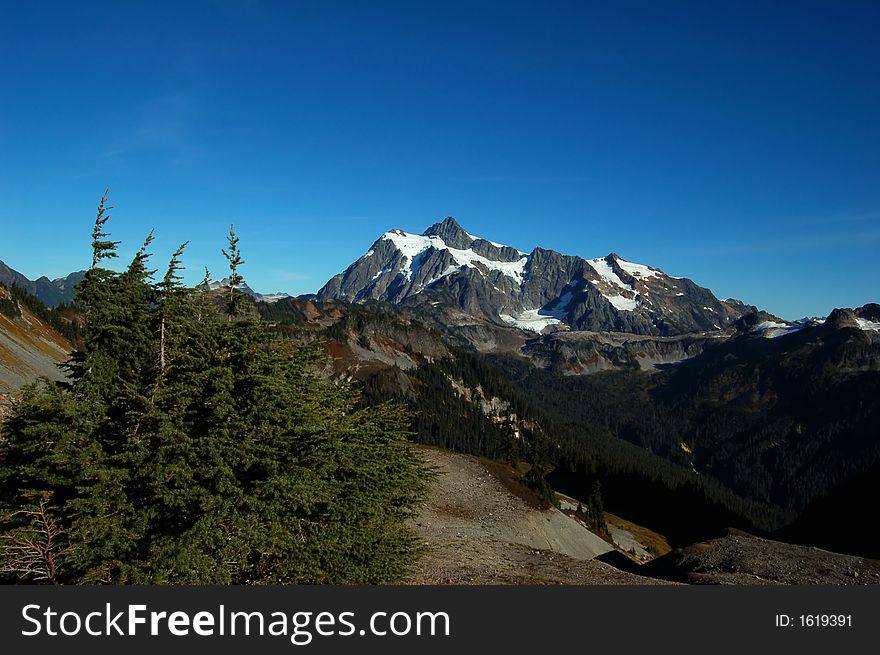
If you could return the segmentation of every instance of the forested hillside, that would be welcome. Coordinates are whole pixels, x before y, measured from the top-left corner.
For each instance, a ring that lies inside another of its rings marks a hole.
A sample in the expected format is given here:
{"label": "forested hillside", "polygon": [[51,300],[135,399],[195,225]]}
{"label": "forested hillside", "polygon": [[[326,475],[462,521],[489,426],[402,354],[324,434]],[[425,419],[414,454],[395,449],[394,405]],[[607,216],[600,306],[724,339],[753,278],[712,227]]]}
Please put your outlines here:
{"label": "forested hillside", "polygon": [[[289,300],[271,310],[280,331],[312,340],[324,338],[324,348],[336,357],[339,374],[354,375],[363,385],[366,403],[392,398],[408,403],[414,414],[412,427],[418,441],[525,465],[536,489],[554,488],[586,499],[598,480],[606,508],[664,533],[678,546],[714,536],[731,526],[765,534],[775,533],[825,496],[852,498],[834,491],[870,467],[877,456],[877,339],[874,333],[834,321],[812,325],[773,340],[745,333],[707,345],[704,353],[663,371],[613,370],[587,375],[562,375],[554,366],[542,367],[539,361],[513,353],[482,354],[466,348],[453,327],[446,330],[436,321],[421,322],[418,311],[377,304],[320,303],[323,309],[306,319],[302,311],[312,300]],[[835,544],[816,520],[808,528],[789,533],[806,543]],[[875,553],[871,540],[864,536],[838,546],[859,553]]]}

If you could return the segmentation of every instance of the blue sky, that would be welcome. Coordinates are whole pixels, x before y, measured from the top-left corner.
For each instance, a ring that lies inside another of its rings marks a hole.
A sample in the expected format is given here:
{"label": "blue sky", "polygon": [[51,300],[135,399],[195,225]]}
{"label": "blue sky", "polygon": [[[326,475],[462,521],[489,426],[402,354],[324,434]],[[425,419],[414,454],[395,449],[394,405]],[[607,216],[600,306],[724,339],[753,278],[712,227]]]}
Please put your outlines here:
{"label": "blue sky", "polygon": [[312,292],[364,252],[383,231],[395,227],[417,232],[451,214],[473,233],[529,251],[535,245],[593,258],[615,251],[628,260],[647,263],[789,318],[827,314],[831,308],[880,300],[880,3],[868,2],[529,2],[134,2],[28,3],[0,0],[0,259],[30,277],[64,275],[89,263],[89,231],[98,197],[108,185],[115,207],[110,228],[129,257],[152,227],[156,229],[156,265],[160,268],[178,242],[191,240],[186,259],[194,282],[205,265],[221,278],[224,231],[233,221],[241,237],[247,282],[258,291]]}

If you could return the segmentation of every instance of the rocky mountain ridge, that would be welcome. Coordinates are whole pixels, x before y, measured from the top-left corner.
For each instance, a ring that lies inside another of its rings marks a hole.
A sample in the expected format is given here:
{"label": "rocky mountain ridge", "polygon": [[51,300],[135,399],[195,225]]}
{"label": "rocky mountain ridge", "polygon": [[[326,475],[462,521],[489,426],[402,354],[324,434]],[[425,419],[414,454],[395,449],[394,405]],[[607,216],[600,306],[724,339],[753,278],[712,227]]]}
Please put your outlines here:
{"label": "rocky mountain ridge", "polygon": [[537,247],[529,253],[469,234],[451,216],[416,235],[395,229],[383,234],[363,256],[327,283],[317,294],[318,300],[339,299],[357,302],[373,299],[392,303],[458,309],[468,315],[538,333],[562,330],[585,331],[608,331],[665,336],[726,329],[742,316],[758,310],[734,299],[721,300],[689,279],[669,276],[658,268],[630,262],[615,253],[590,260]]}
{"label": "rocky mountain ridge", "polygon": [[31,295],[36,297],[48,307],[54,307],[73,303],[75,294],[75,287],[83,278],[86,271],[78,271],[71,273],[66,276],[52,280],[45,276],[32,280],[10,267],[0,260],[0,282],[10,289],[14,285],[24,289]]}

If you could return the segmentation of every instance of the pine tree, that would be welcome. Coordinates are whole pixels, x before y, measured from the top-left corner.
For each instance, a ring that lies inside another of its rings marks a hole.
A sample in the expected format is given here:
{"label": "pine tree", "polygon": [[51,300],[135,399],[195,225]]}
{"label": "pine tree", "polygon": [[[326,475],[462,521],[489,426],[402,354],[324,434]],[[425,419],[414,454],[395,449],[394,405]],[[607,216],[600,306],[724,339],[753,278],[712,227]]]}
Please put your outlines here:
{"label": "pine tree", "polygon": [[588,523],[600,534],[606,534],[608,530],[604,515],[604,506],[601,493],[601,484],[598,479],[594,481],[592,491],[588,499],[586,515]]}
{"label": "pine tree", "polygon": [[239,239],[235,233],[234,225],[230,225],[229,231],[227,237],[229,250],[223,249],[222,252],[229,262],[230,271],[228,279],[227,290],[227,313],[230,321],[244,312],[245,304],[244,294],[238,288],[243,284],[244,279],[238,270],[240,266],[244,264],[241,254],[238,248]]}
{"label": "pine tree", "polygon": [[169,339],[168,332],[170,328],[169,324],[172,318],[180,313],[180,305],[186,292],[181,285],[182,278],[178,273],[182,268],[181,258],[184,250],[189,242],[185,242],[173,253],[167,269],[162,281],[157,287],[157,305],[159,317],[159,359],[158,364],[160,374],[164,372],[166,367],[166,344]]}

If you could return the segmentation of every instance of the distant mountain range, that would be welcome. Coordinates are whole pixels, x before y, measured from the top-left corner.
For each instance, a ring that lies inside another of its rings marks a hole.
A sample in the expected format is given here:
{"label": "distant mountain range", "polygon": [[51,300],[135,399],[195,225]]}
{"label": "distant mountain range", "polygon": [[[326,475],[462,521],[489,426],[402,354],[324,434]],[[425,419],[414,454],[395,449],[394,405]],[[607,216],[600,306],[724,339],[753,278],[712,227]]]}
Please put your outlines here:
{"label": "distant mountain range", "polygon": [[[255,300],[272,303],[282,299],[292,297],[290,294],[279,292],[271,294],[262,294],[255,291],[245,283],[237,286],[237,289],[248,295]],[[208,285],[209,289],[214,290],[220,289],[229,286],[229,281],[227,277],[219,281],[211,281]]]}
{"label": "distant mountain range", "polygon": [[[25,289],[29,294],[34,296],[48,307],[56,307],[60,305],[73,304],[75,297],[75,287],[84,277],[85,271],[74,272],[64,277],[52,280],[44,276],[35,280],[31,280],[19,272],[11,268],[0,259],[0,282],[9,289],[14,285]],[[262,294],[255,291],[246,284],[242,284],[238,288],[255,300],[267,302],[275,302],[280,299],[292,297],[282,292],[271,294]],[[225,277],[222,281],[210,281],[209,286],[212,290],[227,286],[229,281]]]}
{"label": "distant mountain range", "polygon": [[394,229],[382,235],[363,256],[331,280],[316,294],[319,300],[338,299],[357,302],[372,299],[399,304],[454,307],[470,315],[540,333],[559,330],[628,332],[636,334],[666,336],[725,329],[742,317],[758,310],[734,299],[718,300],[711,292],[688,279],[670,276],[655,267],[629,262],[615,253],[592,260],[535,247],[531,254],[469,234],[450,216],[417,235]]}
{"label": "distant mountain range", "polygon": [[31,295],[36,297],[49,307],[72,303],[75,295],[75,285],[83,279],[85,271],[74,272],[64,277],[51,280],[47,277],[43,276],[33,281],[8,266],[0,259],[0,282],[10,289],[13,285],[23,288]]}
{"label": "distant mountain range", "polygon": [[[454,218],[448,217],[418,235],[399,230],[386,231],[365,254],[326,283],[313,297],[319,301],[340,300],[357,303],[373,300],[420,309],[451,326],[465,324],[475,318],[485,325],[519,328],[527,333],[608,332],[663,337],[749,330],[771,337],[797,330],[819,318],[788,322],[735,299],[718,300],[711,291],[686,278],[670,276],[656,267],[627,261],[614,252],[592,260],[537,247],[529,253],[473,235],[462,228]],[[22,287],[49,307],[73,303],[76,284],[84,278],[85,270],[52,280],[44,276],[32,281],[0,260],[0,284]],[[243,283],[239,288],[255,300],[271,303],[293,296],[283,292],[262,294]],[[212,290],[229,284],[227,279],[208,283]],[[868,320],[854,315],[859,327],[874,327],[860,324]]]}

